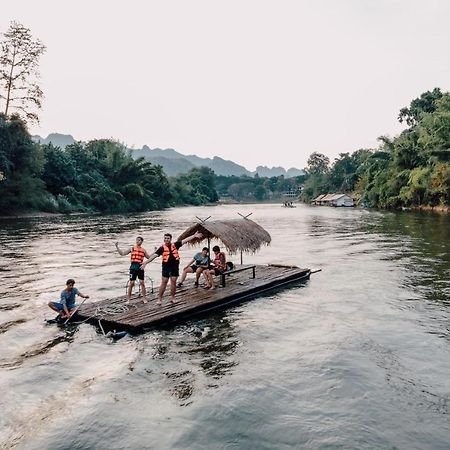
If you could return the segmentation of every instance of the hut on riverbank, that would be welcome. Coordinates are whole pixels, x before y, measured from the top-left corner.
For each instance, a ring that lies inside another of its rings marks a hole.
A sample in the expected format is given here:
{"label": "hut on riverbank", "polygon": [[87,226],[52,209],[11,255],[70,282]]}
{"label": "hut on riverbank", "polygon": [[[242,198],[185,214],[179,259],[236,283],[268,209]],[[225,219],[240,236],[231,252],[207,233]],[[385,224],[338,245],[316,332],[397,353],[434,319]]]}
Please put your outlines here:
{"label": "hut on riverbank", "polygon": [[327,194],[323,194],[319,196],[312,200],[311,204],[316,205],[323,206],[346,207],[351,207],[355,206],[354,199],[345,194],[337,193],[339,194],[332,193]]}

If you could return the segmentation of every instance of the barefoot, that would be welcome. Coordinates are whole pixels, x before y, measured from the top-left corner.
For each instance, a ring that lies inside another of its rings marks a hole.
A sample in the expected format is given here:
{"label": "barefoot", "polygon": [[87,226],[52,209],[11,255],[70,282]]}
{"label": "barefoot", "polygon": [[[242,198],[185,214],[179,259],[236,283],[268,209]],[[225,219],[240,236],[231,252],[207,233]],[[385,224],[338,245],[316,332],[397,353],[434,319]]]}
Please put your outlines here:
{"label": "barefoot", "polygon": [[142,301],[144,304],[148,303],[148,301],[146,297],[143,297]]}
{"label": "barefoot", "polygon": [[159,300],[155,303],[158,305],[162,305],[162,302],[163,301]]}
{"label": "barefoot", "polygon": [[171,304],[175,304],[176,303],[175,299],[171,298],[170,301]]}

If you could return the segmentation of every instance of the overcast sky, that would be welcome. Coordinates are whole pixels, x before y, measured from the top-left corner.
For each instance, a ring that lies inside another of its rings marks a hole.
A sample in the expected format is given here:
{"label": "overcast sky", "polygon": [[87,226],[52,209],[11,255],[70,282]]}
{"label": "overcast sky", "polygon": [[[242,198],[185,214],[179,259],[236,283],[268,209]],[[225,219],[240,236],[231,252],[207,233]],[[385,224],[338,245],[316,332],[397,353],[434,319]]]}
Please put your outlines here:
{"label": "overcast sky", "polygon": [[259,165],[303,168],[312,151],[324,153],[332,159],[340,153],[377,146],[377,136],[398,134],[403,128],[397,121],[398,111],[423,92],[437,87],[450,91],[450,0],[272,0],[231,0],[123,1],[99,0],[56,1],[44,0],[15,1],[1,4],[0,32],[6,31],[11,20],[19,21],[48,47],[40,65],[42,86],[45,93],[40,125],[31,128],[31,133],[45,136],[50,132],[68,133],[81,140],[112,137],[137,148],[145,144],[151,147],[173,148],[184,154],[230,159],[252,170]]}

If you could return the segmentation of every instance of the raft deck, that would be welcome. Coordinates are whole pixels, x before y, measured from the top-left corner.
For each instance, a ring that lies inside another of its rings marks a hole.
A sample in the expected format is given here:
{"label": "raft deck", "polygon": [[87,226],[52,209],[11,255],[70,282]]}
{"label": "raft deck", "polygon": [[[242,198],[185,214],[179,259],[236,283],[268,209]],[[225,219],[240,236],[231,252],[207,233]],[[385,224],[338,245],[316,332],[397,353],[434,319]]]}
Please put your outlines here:
{"label": "raft deck", "polygon": [[[230,304],[244,301],[264,292],[284,286],[295,281],[301,281],[309,279],[312,270],[293,266],[269,265],[237,265],[234,270],[225,275],[225,286],[221,286],[223,280],[221,276],[215,277],[216,289],[212,290],[194,286],[195,276],[189,275],[181,288],[177,288],[175,303],[169,303],[170,282],[168,285],[161,305],[156,304],[158,289],[156,285],[153,294],[147,293],[148,303],[144,304],[141,297],[134,295],[128,305],[126,295],[90,304],[84,304],[78,312],[80,319],[96,324],[101,320],[101,328],[110,329],[137,331],[171,322],[180,321],[197,314],[214,309],[218,309]],[[200,282],[205,278],[201,275]]]}

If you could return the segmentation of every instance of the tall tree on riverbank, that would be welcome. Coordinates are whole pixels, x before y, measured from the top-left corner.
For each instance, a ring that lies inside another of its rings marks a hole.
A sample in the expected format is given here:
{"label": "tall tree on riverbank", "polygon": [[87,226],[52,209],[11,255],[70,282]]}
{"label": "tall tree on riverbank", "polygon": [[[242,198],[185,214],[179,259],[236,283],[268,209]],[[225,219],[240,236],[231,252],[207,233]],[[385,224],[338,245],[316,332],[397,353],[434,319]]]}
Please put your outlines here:
{"label": "tall tree on riverbank", "polygon": [[30,29],[17,22],[12,22],[9,28],[3,35],[3,39],[0,43],[0,97],[4,102],[4,113],[7,118],[13,110],[32,122],[38,122],[38,117],[35,110],[41,108],[41,102],[43,97],[43,93],[38,83],[39,76],[38,69],[40,56],[44,53],[46,48],[40,40],[33,40]]}

